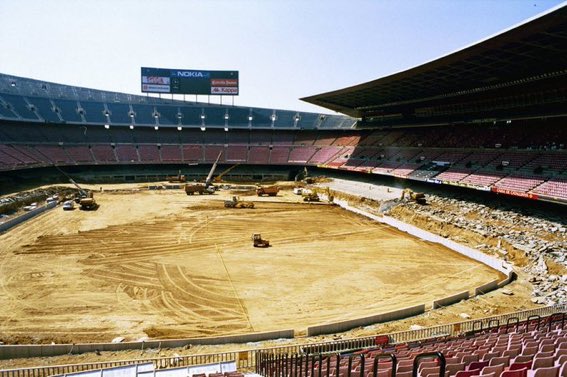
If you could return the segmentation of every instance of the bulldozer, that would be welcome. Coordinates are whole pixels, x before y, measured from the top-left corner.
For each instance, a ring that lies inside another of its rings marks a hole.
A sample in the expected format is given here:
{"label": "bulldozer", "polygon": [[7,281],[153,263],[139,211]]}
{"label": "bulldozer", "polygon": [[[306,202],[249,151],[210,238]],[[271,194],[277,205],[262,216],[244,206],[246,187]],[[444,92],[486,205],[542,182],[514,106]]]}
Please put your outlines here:
{"label": "bulldozer", "polygon": [[426,198],[424,193],[416,192],[415,192],[408,188],[407,188],[403,190],[401,195],[400,200],[402,200],[406,199],[414,201],[419,204],[424,205],[427,203]]}
{"label": "bulldozer", "polygon": [[236,196],[233,196],[232,200],[228,200],[224,202],[224,207],[227,208],[250,208],[250,209],[254,208],[254,202],[242,201]]}
{"label": "bulldozer", "polygon": [[253,244],[254,247],[265,248],[269,247],[270,246],[269,241],[261,238],[261,234],[253,234],[252,238]]}

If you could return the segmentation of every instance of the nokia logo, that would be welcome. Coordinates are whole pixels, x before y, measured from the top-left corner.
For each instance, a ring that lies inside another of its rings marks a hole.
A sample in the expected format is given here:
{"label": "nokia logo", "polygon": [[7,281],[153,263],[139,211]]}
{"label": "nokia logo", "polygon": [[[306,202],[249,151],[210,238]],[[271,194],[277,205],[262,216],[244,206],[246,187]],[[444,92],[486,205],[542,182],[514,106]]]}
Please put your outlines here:
{"label": "nokia logo", "polygon": [[175,76],[178,77],[200,78],[207,78],[211,75],[207,72],[195,71],[176,71]]}

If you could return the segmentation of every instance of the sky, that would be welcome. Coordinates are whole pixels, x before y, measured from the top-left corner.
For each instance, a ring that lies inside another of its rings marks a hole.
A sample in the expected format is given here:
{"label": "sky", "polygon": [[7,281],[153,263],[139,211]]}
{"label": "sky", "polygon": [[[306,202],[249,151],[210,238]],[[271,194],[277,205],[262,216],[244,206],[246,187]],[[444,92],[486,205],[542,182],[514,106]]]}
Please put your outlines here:
{"label": "sky", "polygon": [[[234,100],[234,105],[331,113],[325,109],[303,102],[299,98],[347,87],[411,68],[477,42],[560,4],[558,0],[0,0],[0,73],[89,88],[142,95],[140,67],[239,71],[240,93]],[[198,96],[199,101],[219,103],[219,96]],[[226,96],[222,103],[233,103]],[[187,100],[194,100],[196,96],[186,96]]]}

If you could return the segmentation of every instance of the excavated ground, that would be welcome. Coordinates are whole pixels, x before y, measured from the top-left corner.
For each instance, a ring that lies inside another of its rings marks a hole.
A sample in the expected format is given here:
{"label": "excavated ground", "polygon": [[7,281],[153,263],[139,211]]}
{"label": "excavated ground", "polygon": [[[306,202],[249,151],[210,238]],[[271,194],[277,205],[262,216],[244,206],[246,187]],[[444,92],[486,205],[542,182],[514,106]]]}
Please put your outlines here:
{"label": "excavated ground", "polygon": [[[0,340],[5,343],[88,342],[107,342],[120,335],[126,339],[195,337],[292,328],[301,333],[310,325],[359,317],[423,303],[430,304],[435,299],[470,289],[501,276],[497,272],[435,244],[427,243],[334,206],[319,204],[305,204],[289,191],[282,191],[277,198],[242,197],[256,203],[255,209],[225,209],[222,202],[234,193],[222,191],[212,196],[187,196],[180,190],[145,191],[133,189],[134,185],[114,185],[95,195],[101,207],[95,212],[52,210],[0,236]],[[520,280],[509,286],[515,296],[505,296],[498,292],[402,321],[352,331],[341,336],[363,335],[408,329],[411,324],[428,325],[461,320],[459,314],[466,311],[472,318],[533,307],[529,302],[529,285]],[[150,357],[161,355],[199,353],[268,346],[273,342],[251,345],[199,346],[186,350],[162,350],[158,353],[134,351],[38,359],[14,359],[0,362],[0,368]],[[250,240],[252,233],[261,233],[273,246],[267,249],[254,249]],[[297,342],[320,341],[331,337],[319,337],[315,339],[296,339]]]}

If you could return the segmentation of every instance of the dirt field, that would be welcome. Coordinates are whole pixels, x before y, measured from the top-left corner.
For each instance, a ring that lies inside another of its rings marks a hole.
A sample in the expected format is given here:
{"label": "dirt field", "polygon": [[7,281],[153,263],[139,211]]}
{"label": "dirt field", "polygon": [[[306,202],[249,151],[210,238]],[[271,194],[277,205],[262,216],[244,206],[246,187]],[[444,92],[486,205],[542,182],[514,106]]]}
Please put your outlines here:
{"label": "dirt field", "polygon": [[[495,271],[436,245],[413,239],[402,233],[329,205],[305,204],[290,192],[280,192],[278,199],[246,197],[256,203],[256,209],[225,209],[222,201],[233,194],[223,191],[211,196],[188,196],[180,190],[144,191],[133,192],[105,192],[95,194],[100,207],[96,212],[52,210],[0,236],[0,334],[4,343],[87,342],[107,342],[120,335],[127,339],[196,337],[293,328],[301,333],[309,325],[358,317],[423,303],[477,286],[498,277]],[[253,233],[260,233],[274,245],[268,249],[253,249],[250,238]]]}

